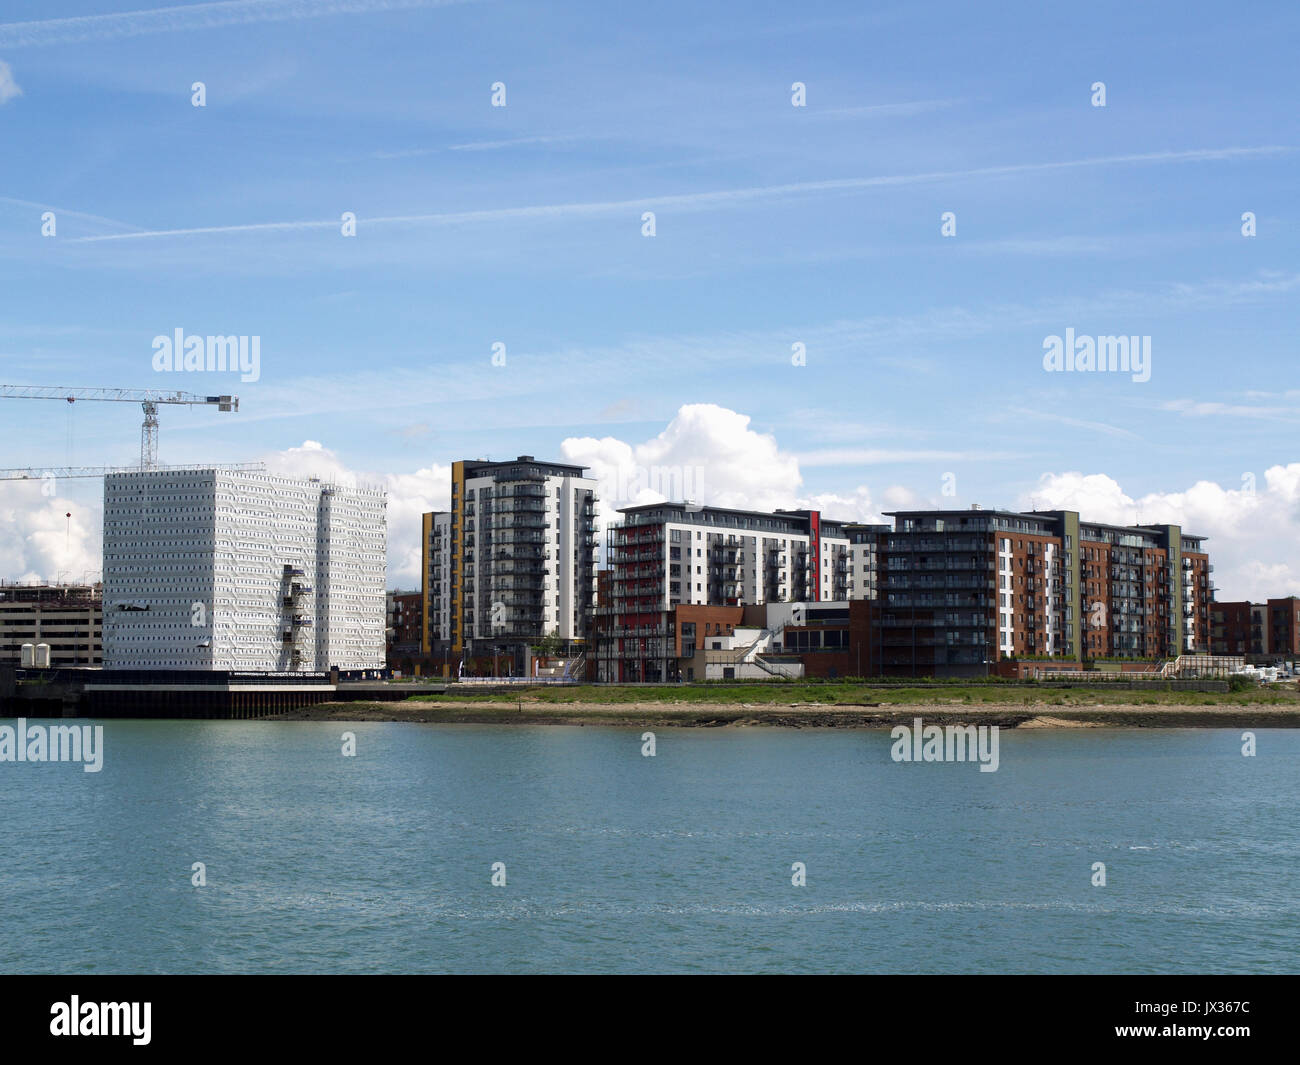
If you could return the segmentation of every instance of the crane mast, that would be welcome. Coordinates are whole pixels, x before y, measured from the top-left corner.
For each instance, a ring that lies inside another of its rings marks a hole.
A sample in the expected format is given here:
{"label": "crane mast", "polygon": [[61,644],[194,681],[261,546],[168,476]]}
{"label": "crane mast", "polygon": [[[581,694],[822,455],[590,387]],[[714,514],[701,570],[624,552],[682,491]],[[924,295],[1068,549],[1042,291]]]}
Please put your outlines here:
{"label": "crane mast", "polygon": [[159,425],[157,415],[157,404],[151,401],[147,401],[142,404],[143,411],[145,415],[141,433],[140,465],[142,469],[153,469],[157,467],[158,435]]}

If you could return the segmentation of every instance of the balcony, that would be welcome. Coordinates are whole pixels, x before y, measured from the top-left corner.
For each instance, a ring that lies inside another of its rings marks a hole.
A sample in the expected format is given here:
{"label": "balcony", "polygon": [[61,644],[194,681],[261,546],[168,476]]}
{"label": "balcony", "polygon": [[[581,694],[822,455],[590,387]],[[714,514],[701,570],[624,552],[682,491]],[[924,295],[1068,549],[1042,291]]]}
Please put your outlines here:
{"label": "balcony", "polygon": [[519,498],[512,501],[509,505],[498,508],[493,520],[498,522],[503,515],[523,515],[544,514],[546,510],[546,502],[540,499],[529,499]]}
{"label": "balcony", "polygon": [[652,544],[662,544],[665,539],[663,528],[659,526],[619,526],[614,529],[616,546],[636,546]]}
{"label": "balcony", "polygon": [[512,514],[508,516],[498,516],[493,518],[490,527],[494,532],[500,532],[504,530],[525,529],[534,530],[547,528],[546,518],[540,512],[536,514]]}

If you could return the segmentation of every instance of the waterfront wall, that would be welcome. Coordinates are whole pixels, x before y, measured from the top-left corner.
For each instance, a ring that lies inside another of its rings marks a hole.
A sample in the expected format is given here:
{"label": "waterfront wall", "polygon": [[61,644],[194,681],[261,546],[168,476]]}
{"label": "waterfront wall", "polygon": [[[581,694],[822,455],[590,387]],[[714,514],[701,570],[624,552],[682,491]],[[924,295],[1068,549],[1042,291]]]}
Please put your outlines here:
{"label": "waterfront wall", "polygon": [[186,674],[182,683],[174,676],[87,670],[14,671],[0,669],[0,717],[59,718],[77,717],[173,719],[237,719],[260,718],[299,710],[338,698],[334,678],[321,674],[312,681],[292,676],[233,679],[225,673]]}

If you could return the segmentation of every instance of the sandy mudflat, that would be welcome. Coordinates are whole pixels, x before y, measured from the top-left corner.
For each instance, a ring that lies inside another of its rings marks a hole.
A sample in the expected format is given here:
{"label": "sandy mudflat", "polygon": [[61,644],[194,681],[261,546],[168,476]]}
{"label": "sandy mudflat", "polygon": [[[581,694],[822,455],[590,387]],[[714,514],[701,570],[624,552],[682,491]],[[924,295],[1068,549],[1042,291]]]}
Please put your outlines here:
{"label": "sandy mudflat", "polygon": [[552,703],[526,699],[509,702],[469,701],[368,703],[364,702],[328,703],[264,719],[270,721],[320,721],[343,722],[401,721],[414,723],[609,725],[632,727],[742,727],[746,726],[884,728],[921,718],[928,724],[973,723],[1013,728],[1166,727],[1259,728],[1300,727],[1300,706],[1241,703],[1212,705],[1110,704],[1065,706],[1049,702],[887,704],[867,705],[799,703],[787,704],[701,703]]}

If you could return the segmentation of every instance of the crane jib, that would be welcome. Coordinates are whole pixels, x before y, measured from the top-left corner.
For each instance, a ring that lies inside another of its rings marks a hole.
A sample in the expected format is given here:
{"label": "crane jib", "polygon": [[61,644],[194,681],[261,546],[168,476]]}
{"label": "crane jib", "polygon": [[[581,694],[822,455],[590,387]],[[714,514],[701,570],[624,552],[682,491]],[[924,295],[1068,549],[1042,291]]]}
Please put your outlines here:
{"label": "crane jib", "polygon": [[238,411],[239,397],[229,395],[205,396],[183,392],[163,393],[151,390],[96,388],[68,388],[59,386],[0,385],[0,398],[31,399],[62,399],[71,404],[79,400],[141,403],[145,416],[141,437],[140,468],[151,469],[158,466],[157,443],[158,425],[157,404],[192,405],[211,405],[223,412]]}

